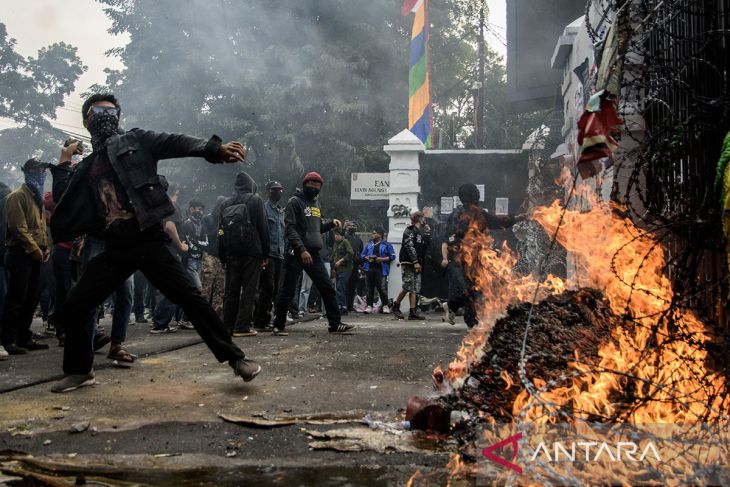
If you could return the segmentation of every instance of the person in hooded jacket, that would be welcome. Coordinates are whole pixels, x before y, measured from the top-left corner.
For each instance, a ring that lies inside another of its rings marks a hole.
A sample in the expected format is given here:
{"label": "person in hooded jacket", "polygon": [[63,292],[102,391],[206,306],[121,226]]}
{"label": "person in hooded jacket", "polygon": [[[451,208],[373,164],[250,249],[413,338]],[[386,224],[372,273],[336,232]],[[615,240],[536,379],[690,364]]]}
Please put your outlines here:
{"label": "person in hooded jacket", "polygon": [[[189,157],[202,157],[211,163],[232,163],[244,161],[243,145],[236,141],[225,143],[215,135],[207,140],[180,134],[161,133],[139,129],[124,131],[119,128],[121,110],[119,102],[112,94],[94,94],[82,104],[82,120],[91,135],[92,152],[63,176],[54,174],[54,199],[60,195],[51,225],[54,241],[68,241],[84,234],[96,234],[105,241],[105,250],[89,262],[84,272],[69,293],[59,319],[66,330],[63,367],[66,376],[52,387],[52,392],[66,392],[94,384],[92,340],[93,322],[86,317],[139,268],[155,288],[181,306],[199,334],[219,362],[227,362],[236,375],[249,382],[261,372],[261,367],[246,357],[241,349],[234,344],[216,313],[190,282],[187,272],[171,252],[168,245],[170,238],[163,228],[162,220],[174,213],[175,209],[167,193],[168,181],[157,172],[158,160]],[[77,144],[70,144],[61,151],[61,162],[70,159],[77,149]],[[40,251],[32,255],[43,258]]]}
{"label": "person in hooded jacket", "polygon": [[285,211],[285,233],[289,246],[284,265],[284,281],[277,300],[273,333],[277,335],[285,335],[286,314],[290,303],[294,295],[298,280],[302,270],[310,277],[319,290],[324,302],[330,333],[341,334],[351,332],[355,327],[341,322],[341,315],[336,299],[336,292],[319,252],[324,246],[322,235],[335,227],[342,228],[340,220],[327,220],[322,218],[318,201],[318,197],[323,185],[323,178],[317,172],[310,172],[302,179],[303,189],[298,189],[288,201]]}
{"label": "person in hooded jacket", "polygon": [[31,326],[34,313],[40,298],[40,265],[50,258],[50,243],[47,232],[45,211],[42,202],[44,185],[49,164],[30,158],[22,167],[25,183],[19,188],[8,195],[5,206],[6,226],[6,240],[5,265],[7,273],[7,291],[5,305],[0,323],[0,338],[5,351],[11,355],[24,354],[31,350],[47,349],[49,345],[36,342],[32,339]]}
{"label": "person in hooded jacket", "polygon": [[262,198],[256,194],[257,187],[253,179],[246,172],[240,172],[235,180],[234,194],[221,204],[220,215],[228,208],[234,205],[245,204],[250,222],[254,230],[253,245],[245,249],[227,249],[220,240],[218,249],[221,262],[226,265],[225,276],[223,315],[223,322],[227,330],[235,337],[254,336],[258,333],[253,328],[253,316],[261,271],[268,263],[270,248],[270,236]]}
{"label": "person in hooded jacket", "polygon": [[455,314],[458,309],[464,307],[464,320],[468,328],[473,328],[479,324],[476,306],[481,297],[475,290],[474,284],[464,271],[462,257],[464,250],[461,243],[472,225],[481,233],[487,233],[489,229],[507,228],[524,219],[524,215],[512,216],[495,216],[479,206],[480,193],[476,185],[470,183],[461,185],[458,190],[458,195],[463,206],[456,209],[449,217],[446,228],[447,241],[442,243],[442,265],[447,271],[449,289],[448,294],[448,300],[444,308],[444,316],[443,321],[455,324]]}

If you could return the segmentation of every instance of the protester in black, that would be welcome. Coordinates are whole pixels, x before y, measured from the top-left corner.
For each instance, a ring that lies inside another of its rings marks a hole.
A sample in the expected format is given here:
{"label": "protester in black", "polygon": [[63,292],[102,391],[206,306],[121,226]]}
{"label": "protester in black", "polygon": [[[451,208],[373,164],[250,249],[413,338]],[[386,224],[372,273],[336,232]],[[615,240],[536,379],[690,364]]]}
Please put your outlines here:
{"label": "protester in black", "polygon": [[[244,156],[242,144],[235,142],[223,143],[216,135],[207,141],[180,134],[156,133],[139,129],[123,132],[119,130],[119,104],[113,95],[92,95],[82,106],[83,124],[91,132],[93,152],[78,164],[66,181],[54,181],[54,193],[61,192],[51,226],[55,241],[68,241],[86,233],[95,233],[105,240],[105,250],[89,262],[85,271],[69,294],[59,319],[67,332],[63,368],[67,376],[51,389],[55,392],[64,392],[94,384],[92,341],[93,321],[88,318],[96,307],[139,268],[151,283],[173,301],[181,306],[219,362],[228,361],[234,372],[246,381],[252,380],[261,370],[260,366],[244,358],[244,353],[233,344],[218,316],[202,296],[194,291],[185,270],[166,245],[169,240],[162,227],[161,220],[175,211],[166,193],[167,183],[157,172],[157,160],[184,157],[205,157],[210,163],[239,162]],[[76,143],[62,149],[62,158],[69,160],[76,149]]]}
{"label": "protester in black", "polygon": [[[226,266],[225,273],[224,312],[223,322],[228,332],[235,336],[253,336],[258,333],[252,329],[253,315],[261,270],[268,262],[270,247],[269,231],[262,198],[256,194],[256,183],[246,172],[240,172],[237,176],[234,189],[234,195],[230,197],[221,205],[219,218],[220,228],[218,248],[221,261]],[[251,238],[228,238],[231,233],[237,237],[250,235]]]}
{"label": "protester in black", "polygon": [[425,259],[426,249],[431,241],[430,228],[426,225],[424,216],[421,211],[416,211],[410,215],[411,223],[404,232],[399,257],[402,273],[402,290],[394,302],[392,313],[399,319],[405,319],[400,309],[401,302],[408,293],[410,306],[408,320],[421,320],[426,319],[417,312],[417,298],[421,291],[421,281]]}
{"label": "protester in black", "polygon": [[270,240],[269,258],[268,263],[262,271],[259,282],[259,294],[254,321],[254,327],[258,330],[265,330],[269,328],[271,321],[271,313],[274,301],[278,294],[285,249],[285,237],[284,210],[279,204],[283,191],[283,187],[278,181],[271,181],[266,185],[267,199],[265,209]]}
{"label": "protester in black", "polygon": [[336,300],[336,292],[319,254],[324,245],[322,235],[334,227],[341,227],[340,220],[326,220],[321,217],[321,212],[317,199],[323,184],[323,178],[316,172],[310,172],[303,178],[303,189],[297,190],[286,206],[285,215],[285,232],[290,248],[284,262],[284,282],[277,301],[274,323],[274,334],[285,334],[286,313],[294,294],[297,282],[303,269],[319,289],[323,299],[329,324],[329,333],[348,333],[356,327],[341,322],[341,315]]}
{"label": "protester in black", "polygon": [[445,310],[444,321],[455,324],[455,312],[460,308],[464,307],[464,320],[468,327],[472,328],[479,323],[476,311],[476,304],[481,297],[474,291],[474,285],[464,271],[461,258],[462,254],[461,242],[471,226],[475,226],[480,233],[486,233],[488,229],[507,228],[524,219],[524,216],[510,217],[493,216],[479,206],[480,192],[475,184],[463,184],[458,191],[458,195],[463,206],[455,210],[448,219],[446,232],[448,241],[442,244],[442,266],[447,269],[449,288],[449,295]]}

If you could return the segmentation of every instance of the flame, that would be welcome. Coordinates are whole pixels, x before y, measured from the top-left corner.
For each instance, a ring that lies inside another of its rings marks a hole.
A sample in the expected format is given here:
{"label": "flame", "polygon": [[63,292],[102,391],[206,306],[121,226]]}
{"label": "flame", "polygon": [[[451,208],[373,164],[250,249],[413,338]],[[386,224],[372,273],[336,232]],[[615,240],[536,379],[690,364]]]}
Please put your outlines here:
{"label": "flame", "polygon": [[[665,252],[654,235],[640,229],[621,215],[616,206],[594,202],[589,211],[566,211],[557,201],[551,206],[534,209],[533,216],[551,236],[557,231],[557,240],[568,252],[573,270],[567,283],[552,276],[540,283],[532,276],[515,276],[511,271],[518,259],[506,245],[499,249],[493,249],[493,239],[473,223],[462,242],[462,261],[465,272],[482,298],[479,307],[480,324],[467,334],[455,359],[443,373],[452,387],[459,387],[468,373],[470,365],[482,357],[493,324],[511,303],[543,299],[547,293],[559,293],[569,288],[591,287],[602,290],[616,316],[628,316],[625,325],[612,330],[612,339],[599,347],[599,364],[586,364],[576,350],[570,382],[548,386],[538,378],[532,378],[537,395],[524,390],[513,404],[513,415],[527,421],[550,422],[560,419],[555,412],[568,406],[575,420],[609,416],[615,420],[639,423],[690,422],[718,419],[730,408],[730,398],[724,394],[726,384],[723,377],[706,368],[707,354],[705,344],[710,341],[710,332],[699,318],[689,310],[673,310],[670,321],[663,316],[672,301],[673,293],[671,283],[664,271],[666,264]],[[616,404],[613,399],[628,389],[633,390],[634,404]],[[509,388],[512,383],[510,378],[502,376]]]}
{"label": "flame", "polygon": [[504,314],[509,305],[532,299],[536,292],[541,299],[550,293],[559,293],[565,291],[565,283],[560,279],[551,275],[541,283],[531,275],[521,276],[513,274],[512,270],[518,261],[518,257],[505,243],[499,248],[494,248],[494,240],[487,231],[480,229],[478,221],[472,221],[461,243],[461,262],[466,274],[472,283],[475,292],[482,297],[478,304],[479,324],[467,333],[455,358],[443,373],[451,387],[458,388],[468,374],[470,364],[479,360],[483,355],[490,331],[495,321]]}
{"label": "flame", "polygon": [[[612,340],[601,345],[598,366],[582,363],[577,353],[572,366],[578,373],[569,385],[552,389],[541,398],[555,403],[555,407],[572,405],[576,419],[583,419],[592,414],[635,423],[681,423],[718,420],[730,407],[730,399],[724,393],[726,385],[722,376],[706,368],[707,356],[706,345],[710,340],[710,329],[690,310],[674,309],[670,320],[662,318],[670,306],[673,295],[671,283],[664,271],[666,264],[665,252],[655,236],[636,227],[630,220],[623,218],[615,204],[594,204],[589,212],[566,211],[557,238],[572,256],[575,270],[571,286],[599,288],[608,299],[615,314],[631,316],[624,325],[612,331]],[[552,235],[557,229],[563,210],[557,202],[548,208],[537,208],[532,216]],[[625,404],[615,404],[611,397],[630,388],[634,390],[635,404],[627,408]],[[526,419],[545,422],[549,417],[543,406],[527,410]],[[514,404],[513,412],[521,412],[529,400],[527,391],[523,391]]]}
{"label": "flame", "polygon": [[419,468],[411,477],[410,477],[406,484],[406,487],[413,487],[415,481],[423,476],[423,475]]}
{"label": "flame", "polygon": [[476,472],[476,464],[468,464],[463,461],[461,455],[458,453],[452,453],[450,459],[446,466],[447,469],[450,473],[450,477],[447,485],[450,485],[452,479],[456,479],[475,476]]}

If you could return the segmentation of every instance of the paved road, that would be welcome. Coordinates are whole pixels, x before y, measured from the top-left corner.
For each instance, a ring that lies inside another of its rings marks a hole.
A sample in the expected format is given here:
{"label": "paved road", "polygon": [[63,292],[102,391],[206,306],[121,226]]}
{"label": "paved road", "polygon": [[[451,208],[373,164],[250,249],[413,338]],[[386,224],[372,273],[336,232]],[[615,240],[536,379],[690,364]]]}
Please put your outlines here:
{"label": "paved road", "polygon": [[[246,385],[225,365],[218,364],[192,330],[169,335],[148,335],[148,325],[131,326],[127,348],[142,357],[131,369],[109,368],[106,352],[97,354],[97,386],[58,396],[49,392],[51,380],[59,374],[61,359],[58,347],[0,362],[0,402],[0,462],[7,474],[13,470],[38,478],[43,475],[84,476],[105,481],[153,482],[170,485],[193,484],[239,484],[244,480],[263,485],[401,485],[418,469],[439,476],[447,460],[449,447],[390,430],[372,430],[359,424],[298,424],[274,428],[255,428],[222,421],[218,414],[233,416],[291,417],[327,413],[330,418],[360,418],[366,415],[385,423],[398,423],[410,395],[430,395],[430,373],[436,365],[450,362],[467,327],[443,325],[435,314],[423,322],[397,321],[388,316],[350,315],[347,321],[360,326],[356,336],[329,336],[324,320],[292,325],[289,338],[266,335],[236,339],[248,356],[260,362],[264,372],[254,381]],[[302,430],[329,431],[340,428],[355,428],[351,452],[311,448],[312,437]],[[83,433],[69,433],[74,426],[90,425]],[[32,460],[10,451],[33,454]],[[393,440],[394,445],[379,445]]]}

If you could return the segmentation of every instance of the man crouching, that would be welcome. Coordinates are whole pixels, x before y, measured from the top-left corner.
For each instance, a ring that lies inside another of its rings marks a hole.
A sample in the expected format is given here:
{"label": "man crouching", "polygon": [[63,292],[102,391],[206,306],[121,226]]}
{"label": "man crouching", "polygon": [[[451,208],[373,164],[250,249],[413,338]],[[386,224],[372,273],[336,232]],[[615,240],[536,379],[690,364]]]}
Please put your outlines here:
{"label": "man crouching", "polygon": [[181,306],[199,334],[219,362],[227,361],[237,375],[250,382],[261,370],[260,366],[244,357],[244,353],[234,344],[214,310],[196,290],[183,266],[165,245],[169,239],[163,229],[162,220],[174,212],[174,207],[166,193],[167,183],[164,177],[157,174],[157,162],[162,159],[189,157],[203,157],[210,163],[238,162],[244,159],[243,146],[238,142],[224,143],[215,135],[207,141],[181,134],[168,134],[136,129],[126,132],[119,129],[120,105],[112,94],[96,94],[87,99],[82,108],[83,123],[91,135],[92,152],[71,170],[70,161],[78,144],[70,144],[62,149],[60,165],[54,172],[54,196],[58,202],[51,225],[54,241],[68,241],[85,234],[97,236],[105,241],[105,251],[90,261],[80,279],[71,290],[58,319],[66,331],[63,366],[65,377],[53,386],[52,392],[65,392],[94,384],[92,337],[93,321],[88,316],[136,270],[141,270],[151,284],[172,301]]}

